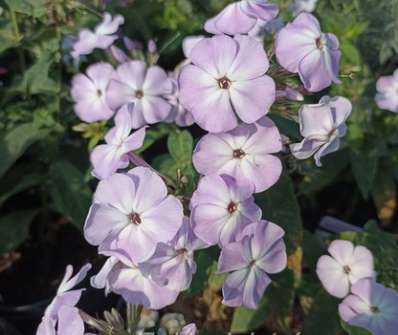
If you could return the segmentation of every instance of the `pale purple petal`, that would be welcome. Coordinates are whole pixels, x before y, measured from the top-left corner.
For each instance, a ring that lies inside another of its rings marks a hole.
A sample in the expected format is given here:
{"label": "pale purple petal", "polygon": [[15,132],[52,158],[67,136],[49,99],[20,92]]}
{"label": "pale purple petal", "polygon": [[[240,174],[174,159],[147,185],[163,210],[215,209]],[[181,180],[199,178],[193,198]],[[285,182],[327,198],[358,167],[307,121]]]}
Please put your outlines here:
{"label": "pale purple petal", "polygon": [[58,326],[57,335],[84,335],[84,323],[79,313],[79,310],[74,307],[64,306],[59,310],[58,317]]}
{"label": "pale purple petal", "polygon": [[219,13],[216,17],[211,19],[206,23],[204,28],[207,32],[216,34],[223,33],[230,35],[243,34],[247,33],[253,28],[256,23],[256,18],[249,16],[242,11],[240,3],[239,2],[230,4]]}
{"label": "pale purple petal", "polygon": [[224,246],[221,251],[220,257],[218,263],[218,272],[229,272],[238,270],[246,267],[247,265],[246,259],[242,256],[242,244],[238,242],[230,243]]}
{"label": "pale purple petal", "polygon": [[123,268],[116,270],[112,277],[112,282],[111,284],[113,292],[121,295],[128,303],[135,304],[142,304],[145,308],[156,309],[160,309],[165,307],[174,303],[178,295],[178,291],[173,291],[165,287],[161,287],[144,275],[139,268]]}
{"label": "pale purple petal", "polygon": [[268,113],[270,108],[275,100],[275,83],[269,76],[263,76],[255,79],[233,83],[230,90],[230,97],[233,107],[240,119],[246,123],[251,123],[255,122]]}
{"label": "pale purple petal", "polygon": [[202,40],[205,37],[201,35],[197,36],[189,36],[185,37],[182,43],[182,47],[185,58],[190,59],[190,56],[191,52],[198,42]]}

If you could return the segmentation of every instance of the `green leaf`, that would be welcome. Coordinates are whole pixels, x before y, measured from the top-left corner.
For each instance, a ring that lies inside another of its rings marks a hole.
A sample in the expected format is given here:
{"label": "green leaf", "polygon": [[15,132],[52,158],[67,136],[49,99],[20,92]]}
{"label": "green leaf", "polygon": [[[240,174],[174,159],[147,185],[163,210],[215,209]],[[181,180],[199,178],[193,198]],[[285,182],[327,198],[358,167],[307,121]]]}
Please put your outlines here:
{"label": "green leaf", "polygon": [[14,128],[0,135],[0,178],[13,164],[28,148],[31,145],[35,142],[45,137],[49,131],[40,129],[33,123],[26,123],[17,126]]}
{"label": "green leaf", "polygon": [[275,124],[282,134],[289,137],[289,138],[293,140],[300,141],[302,137],[301,137],[298,123],[283,117],[281,115],[272,113],[268,115],[275,123]]}
{"label": "green leaf", "polygon": [[27,210],[23,211],[19,211],[8,215],[4,217],[0,218],[0,254],[13,250],[19,246],[27,238],[29,231],[29,225],[32,220],[37,213],[37,210]]}
{"label": "green leaf", "polygon": [[170,133],[170,125],[166,124],[161,124],[156,127],[148,129],[146,132],[144,143],[142,147],[135,151],[138,155],[139,154],[143,152],[150,147],[156,142],[166,136]]}
{"label": "green leaf", "polygon": [[287,246],[288,255],[292,255],[301,244],[303,234],[303,230],[300,210],[294,190],[291,178],[285,174],[282,175],[278,182],[270,189],[260,194],[256,195],[256,201],[262,209],[264,218],[282,227],[286,231],[285,239]]}
{"label": "green leaf", "polygon": [[367,199],[373,187],[376,175],[379,158],[375,151],[368,152],[361,150],[362,151],[356,150],[351,152],[350,157],[352,172],[361,192],[364,199]]}
{"label": "green leaf", "polygon": [[327,186],[330,185],[347,166],[349,163],[349,158],[346,150],[341,150],[337,152],[328,155],[322,159],[323,168],[317,168],[313,174],[307,175],[304,177],[303,181],[300,185],[300,191],[305,194],[308,195],[318,192],[322,190]]}
{"label": "green leaf", "polygon": [[316,293],[310,309],[305,319],[304,324],[304,329],[303,334],[307,334],[338,335],[344,334],[340,325],[340,319],[338,315],[338,301],[326,293],[323,288],[320,287]]}
{"label": "green leaf", "polygon": [[50,194],[57,210],[71,220],[74,225],[80,229],[83,225],[90,206],[92,195],[90,189],[85,181],[84,174],[70,162],[63,160],[61,160],[54,163],[50,168],[49,174],[50,186]]}
{"label": "green leaf", "polygon": [[354,326],[352,326],[343,321],[341,321],[341,325],[346,332],[350,335],[372,335],[372,333],[367,330],[366,329]]}
{"label": "green leaf", "polygon": [[18,46],[21,38],[17,38],[14,33],[12,27],[11,23],[10,21],[0,20],[0,53],[10,48]]}
{"label": "green leaf", "polygon": [[284,272],[273,277],[272,283],[267,289],[264,296],[259,305],[258,309],[252,310],[245,307],[240,307],[235,310],[232,321],[231,330],[232,333],[244,333],[249,332],[258,328],[265,323],[270,324],[273,330],[278,328],[286,332],[289,327],[294,299],[294,280],[293,273],[289,270],[285,270]]}
{"label": "green leaf", "polygon": [[[185,293],[186,295],[191,296],[196,295],[203,291],[206,287],[208,283],[212,280],[210,275],[214,272],[214,265],[217,261],[219,251],[217,247],[212,247],[203,250],[199,250],[195,255],[195,259],[197,266],[197,270],[193,277],[192,283],[189,288]],[[211,282],[215,285],[214,281]],[[215,278],[212,279],[215,280]]]}
{"label": "green leaf", "polygon": [[46,0],[5,0],[5,2],[10,8],[12,10],[21,14],[23,14],[35,17],[35,18],[39,18],[43,16],[46,12],[46,8],[47,2]]}
{"label": "green leaf", "polygon": [[361,57],[359,52],[357,48],[352,44],[346,41],[341,45],[342,55],[343,53],[343,58],[345,62],[350,64],[357,65],[361,64]]}
{"label": "green leaf", "polygon": [[42,93],[47,94],[53,94],[58,93],[60,89],[60,85],[53,79],[49,77],[50,68],[53,60],[51,55],[47,54],[41,58],[35,63],[25,72],[22,80],[14,90],[24,93],[31,94],[38,94]]}
{"label": "green leaf", "polygon": [[11,179],[3,178],[0,184],[0,206],[8,199],[13,196],[21,192],[26,190],[39,184],[42,179],[41,175],[36,173],[27,174],[19,175],[17,180]]}
{"label": "green leaf", "polygon": [[382,224],[389,225],[394,216],[397,206],[397,200],[396,185],[393,177],[392,172],[385,169],[379,168],[374,184],[372,192],[372,197],[378,213],[378,217]]}
{"label": "green leaf", "polygon": [[185,130],[181,131],[180,130],[176,130],[169,135],[167,145],[168,143],[168,148],[171,155],[179,166],[184,167],[190,165],[192,160],[193,144],[193,139],[189,131]]}

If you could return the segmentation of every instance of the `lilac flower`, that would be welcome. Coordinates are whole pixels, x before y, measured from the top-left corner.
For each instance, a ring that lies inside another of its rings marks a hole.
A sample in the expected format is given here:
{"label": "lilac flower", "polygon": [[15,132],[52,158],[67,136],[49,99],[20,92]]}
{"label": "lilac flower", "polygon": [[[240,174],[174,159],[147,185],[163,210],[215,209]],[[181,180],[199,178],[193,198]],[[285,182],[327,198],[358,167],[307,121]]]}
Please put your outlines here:
{"label": "lilac flower", "polygon": [[116,34],[119,28],[124,22],[124,16],[118,15],[113,18],[109,13],[105,13],[103,21],[95,28],[94,32],[87,29],[83,29],[79,34],[78,41],[74,45],[73,51],[71,53],[74,58],[77,58],[82,55],[87,55],[91,53],[96,48],[102,49],[106,49],[110,47],[114,42],[118,38]]}
{"label": "lilac flower", "polygon": [[269,66],[268,58],[261,43],[249,36],[238,35],[233,38],[223,35],[206,38],[199,41],[190,53],[191,64],[185,66],[180,74],[181,101],[186,108],[191,111],[196,123],[204,129],[211,132],[217,133],[231,130],[237,126],[239,119],[246,123],[253,123],[266,114],[275,100],[275,84],[273,80],[264,74]]}
{"label": "lilac flower", "polygon": [[398,113],[398,70],[396,70],[393,75],[380,77],[377,82],[377,90],[378,92],[376,96],[376,102],[379,108],[387,110]]}
{"label": "lilac flower", "polygon": [[174,238],[183,221],[183,210],[181,202],[175,197],[167,194],[167,187],[161,178],[149,168],[138,167],[125,174],[115,174],[100,182],[94,196],[94,202],[90,209],[84,228],[85,237],[90,244],[100,246],[100,251],[116,251],[120,250],[129,253],[132,260],[137,264],[147,260],[154,254],[157,244],[161,242],[166,243]]}
{"label": "lilac flower", "polygon": [[151,267],[144,263],[138,265],[133,260],[130,254],[121,250],[117,252],[105,252],[108,256],[112,255],[105,264],[104,267],[97,276],[92,279],[93,286],[97,288],[104,288],[117,294],[122,296],[130,304],[142,305],[146,308],[153,309],[160,309],[175,302],[179,292],[170,289],[166,286],[158,285],[151,277]]}
{"label": "lilac flower", "polygon": [[190,225],[189,219],[185,218],[183,224],[174,239],[169,244],[159,243],[154,254],[147,262],[148,264],[152,265],[152,278],[157,282],[164,285],[175,291],[181,291],[187,289],[190,285],[194,273],[196,273],[196,264],[194,260],[194,251],[206,247],[205,243],[196,237]]}
{"label": "lilac flower", "polygon": [[362,279],[354,284],[351,290],[352,294],[346,297],[339,306],[339,313],[342,319],[351,325],[361,327],[367,329],[374,335],[395,335],[398,328],[398,293],[391,288],[387,288],[371,279]]}
{"label": "lilac flower", "polygon": [[247,224],[259,220],[262,214],[261,209],[256,205],[252,196],[253,190],[253,185],[244,181],[238,181],[231,177],[227,176],[210,175],[203,177],[200,181],[197,189],[192,196],[191,201],[191,219],[193,223],[194,231],[197,236],[205,242],[211,245],[217,244],[224,245],[234,240],[236,236]]}
{"label": "lilac flower", "polygon": [[300,132],[304,138],[302,142],[290,145],[292,155],[298,159],[306,159],[314,155],[315,161],[317,166],[322,166],[320,159],[321,157],[331,153],[337,151],[340,145],[340,139],[346,135],[347,128],[345,123],[351,112],[352,106],[349,100],[343,97],[332,97],[324,96],[318,104],[309,105],[305,105],[299,110],[300,128]]}
{"label": "lilac flower", "polygon": [[247,180],[253,184],[255,193],[262,192],[276,183],[280,176],[282,171],[282,165],[279,159],[271,154],[279,152],[282,148],[282,142],[280,134],[277,128],[271,120],[265,117],[254,124],[247,125],[243,124],[229,132],[218,134],[210,134],[206,135],[200,140],[195,149],[193,156],[193,162],[196,169],[203,175],[218,174],[224,174],[229,175],[240,181]]}
{"label": "lilac flower", "polygon": [[98,63],[87,67],[86,75],[82,74],[78,74],[73,77],[72,83],[71,94],[75,102],[74,108],[75,112],[81,120],[89,123],[109,119],[113,116],[114,112],[106,103],[106,91],[109,83],[114,74],[114,69],[110,64],[104,63]]}
{"label": "lilac flower", "polygon": [[339,240],[335,240],[330,245],[328,249],[331,256],[325,255],[320,257],[317,264],[317,274],[327,292],[332,295],[339,298],[343,298],[349,293],[351,285],[355,284],[358,280],[374,276],[374,270],[373,257],[371,253],[366,247],[360,246],[354,247],[353,243],[349,241]]}
{"label": "lilac flower", "polygon": [[279,63],[287,70],[294,73],[298,73],[306,89],[312,92],[318,92],[330,86],[332,82],[339,83],[338,75],[341,53],[339,47],[339,43],[335,35],[321,32],[319,22],[313,15],[306,13],[301,13],[294,21],[279,31],[276,38],[276,56]]}
{"label": "lilac flower", "polygon": [[[72,278],[73,271],[73,267],[70,265],[67,266],[64,277],[59,286],[55,297],[47,308],[37,331],[37,335],[50,335],[54,334],[63,335],[70,334],[65,330],[69,330],[65,324],[65,320],[73,321],[70,326],[76,327],[71,329],[76,329],[76,335],[83,334],[84,330],[83,321],[78,317],[78,313],[74,307],[78,302],[84,289],[71,290],[77,285],[82,282],[91,268],[91,264],[87,264]],[[58,332],[54,331],[58,323]]]}
{"label": "lilac flower", "polygon": [[267,0],[243,0],[241,1],[233,2],[226,7],[216,16],[208,20],[205,24],[205,30],[210,33],[215,34],[227,34],[229,35],[244,34],[248,33],[255,25],[258,19],[265,21],[269,21],[276,17],[279,10],[277,5],[272,4]]}
{"label": "lilac flower", "polygon": [[93,174],[100,179],[105,179],[109,177],[119,169],[127,168],[129,164],[129,160],[128,153],[141,147],[144,141],[145,135],[145,128],[142,128],[130,135],[132,128],[133,122],[131,113],[126,106],[125,106],[120,109],[115,118],[115,125],[105,136],[105,140],[106,144],[102,144],[95,147],[91,154],[91,162],[94,168]]}
{"label": "lilac flower", "polygon": [[110,83],[107,94],[107,100],[110,107],[116,109],[124,105],[129,105],[134,104],[133,115],[133,128],[139,128],[147,124],[153,124],[165,120],[168,116],[171,110],[172,106],[165,100],[165,96],[170,94],[173,88],[172,83],[163,69],[157,66],[152,66],[148,68],[143,61],[130,61],[118,66],[115,77]]}
{"label": "lilac flower", "polygon": [[256,309],[260,300],[271,281],[268,274],[274,274],[280,272],[286,267],[287,261],[287,257],[283,240],[284,232],[280,227],[270,222],[264,221],[259,221],[251,224],[245,228],[237,242],[230,243],[223,247],[218,264],[218,270],[223,273],[227,272],[231,272],[225,279],[223,287],[224,304],[228,306],[235,307],[242,305],[252,309]]}
{"label": "lilac flower", "polygon": [[183,328],[179,334],[180,335],[197,335],[198,333],[198,332],[197,328],[195,324],[191,323],[183,327]]}
{"label": "lilac flower", "polygon": [[171,94],[166,97],[168,102],[172,107],[171,111],[166,121],[173,122],[182,127],[189,126],[193,124],[194,122],[192,114],[181,104],[180,99],[180,91],[178,79],[181,71],[181,67],[177,67],[169,76],[169,77],[173,84],[173,90],[172,94]]}

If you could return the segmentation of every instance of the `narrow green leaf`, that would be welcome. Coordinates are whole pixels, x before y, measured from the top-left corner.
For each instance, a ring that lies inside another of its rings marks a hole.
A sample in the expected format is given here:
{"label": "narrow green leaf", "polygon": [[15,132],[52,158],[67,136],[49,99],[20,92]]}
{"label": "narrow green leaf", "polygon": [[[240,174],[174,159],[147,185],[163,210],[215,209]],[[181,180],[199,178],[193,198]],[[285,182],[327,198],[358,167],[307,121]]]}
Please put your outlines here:
{"label": "narrow green leaf", "polygon": [[342,321],[341,324],[343,328],[348,334],[349,335],[372,335],[372,333],[367,330],[363,328],[352,326]]}
{"label": "narrow green leaf", "polygon": [[7,132],[0,135],[0,178],[27,149],[30,145],[39,140],[45,137],[48,133],[48,131],[39,129],[34,123],[26,123],[17,126],[11,130]]}
{"label": "narrow green leaf", "polygon": [[378,162],[379,158],[376,152],[367,152],[362,150],[360,151],[351,151],[350,160],[351,162],[352,172],[361,192],[362,196],[366,199],[368,198],[370,192],[372,191],[377,170]]}
{"label": "narrow green leaf", "polygon": [[50,188],[50,194],[57,210],[71,220],[76,227],[81,228],[85,220],[91,201],[92,196],[91,191],[84,179],[84,174],[70,162],[63,160],[55,162],[50,168],[49,179],[51,181]]}
{"label": "narrow green leaf", "polygon": [[268,220],[282,227],[286,231],[285,239],[287,246],[288,255],[292,255],[301,244],[303,233],[302,223],[300,210],[291,179],[288,175],[283,174],[278,182],[270,189],[260,194],[256,195],[256,201],[262,209],[264,219]]}
{"label": "narrow green leaf", "polygon": [[190,296],[196,295],[203,291],[208,284],[209,280],[211,280],[211,274],[214,268],[213,266],[217,260],[219,252],[217,247],[213,247],[198,251],[195,255],[195,259],[197,266],[197,270],[194,276],[191,284],[189,288],[186,292],[187,295]]}
{"label": "narrow green leaf", "polygon": [[299,124],[280,115],[271,113],[269,116],[275,123],[278,128],[282,134],[288,137],[293,140],[299,141],[302,138],[300,134],[299,128]]}
{"label": "narrow green leaf", "polygon": [[185,130],[181,131],[180,130],[176,130],[169,135],[168,140],[168,148],[171,155],[178,164],[182,166],[186,166],[191,164],[193,147],[193,140],[192,136],[189,131]]}
{"label": "narrow green leaf", "polygon": [[23,211],[19,211],[8,215],[4,217],[0,218],[0,254],[11,251],[18,247],[27,238],[29,231],[29,225],[32,220],[37,213],[37,210],[27,210]]}
{"label": "narrow green leaf", "polygon": [[340,325],[340,319],[338,315],[338,301],[326,293],[323,288],[320,287],[319,291],[315,292],[315,296],[308,314],[305,319],[304,324],[304,329],[303,334],[317,334],[322,333],[322,335],[343,335],[344,333]]}
{"label": "narrow green leaf", "polygon": [[244,333],[249,332],[258,328],[265,323],[271,324],[273,330],[278,329],[285,331],[289,328],[290,320],[293,306],[294,296],[294,278],[293,273],[289,270],[285,270],[284,272],[273,277],[273,282],[267,289],[263,298],[259,305],[258,309],[252,310],[245,307],[240,307],[235,310],[233,317],[231,328],[231,333]]}

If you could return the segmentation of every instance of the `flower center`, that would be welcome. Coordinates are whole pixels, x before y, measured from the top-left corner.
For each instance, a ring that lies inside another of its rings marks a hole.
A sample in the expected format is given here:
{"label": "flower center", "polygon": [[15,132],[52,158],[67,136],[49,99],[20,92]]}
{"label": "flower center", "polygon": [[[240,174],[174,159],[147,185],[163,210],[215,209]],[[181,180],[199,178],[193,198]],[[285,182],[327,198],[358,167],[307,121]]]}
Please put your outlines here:
{"label": "flower center", "polygon": [[371,306],[370,309],[373,314],[381,313],[380,312],[380,311],[379,307],[375,306]]}
{"label": "flower center", "polygon": [[218,79],[218,84],[221,89],[229,89],[232,83],[227,77],[222,77],[224,78]]}
{"label": "flower center", "polygon": [[188,250],[185,248],[180,248],[182,249],[178,249],[176,252],[177,256],[179,256],[184,255],[188,253]]}
{"label": "flower center", "polygon": [[238,210],[238,204],[237,204],[232,201],[231,201],[228,206],[227,209],[230,214],[232,214]]}
{"label": "flower center", "polygon": [[247,154],[241,149],[237,149],[233,151],[233,158],[240,159],[241,159]]}
{"label": "flower center", "polygon": [[97,88],[96,93],[98,97],[102,97],[103,93],[102,94],[102,90],[98,89]]}
{"label": "flower center", "polygon": [[345,274],[349,274],[351,271],[351,270],[349,266],[345,265],[343,268],[343,270]]}
{"label": "flower center", "polygon": [[129,222],[135,225],[138,225],[142,223],[142,221],[139,215],[139,214],[133,212],[128,215]]}
{"label": "flower center", "polygon": [[142,99],[144,96],[144,92],[141,90],[136,90],[135,93],[135,97],[138,99]]}
{"label": "flower center", "polygon": [[316,46],[319,50],[323,50],[326,44],[326,43],[325,39],[321,36],[322,37],[318,37],[316,40]]}

